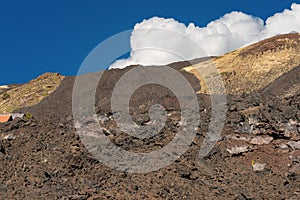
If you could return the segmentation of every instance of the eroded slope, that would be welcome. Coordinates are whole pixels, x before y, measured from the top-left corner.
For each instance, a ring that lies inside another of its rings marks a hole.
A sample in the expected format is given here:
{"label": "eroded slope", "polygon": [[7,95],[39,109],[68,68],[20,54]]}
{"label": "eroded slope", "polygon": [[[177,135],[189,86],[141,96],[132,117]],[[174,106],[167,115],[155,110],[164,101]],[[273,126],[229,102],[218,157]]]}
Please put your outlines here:
{"label": "eroded slope", "polygon": [[[266,87],[276,79],[285,73],[300,65],[300,34],[286,34],[273,37],[224,55],[196,65],[184,68],[185,70],[194,74],[200,81],[202,88],[200,92],[210,93],[204,83],[204,79],[201,75],[205,74],[207,80],[211,80],[209,79],[217,75],[213,73],[209,74],[204,73],[213,65],[218,69],[223,79],[224,85],[228,94],[238,94],[254,92]],[[198,71],[202,72],[200,75]]]}

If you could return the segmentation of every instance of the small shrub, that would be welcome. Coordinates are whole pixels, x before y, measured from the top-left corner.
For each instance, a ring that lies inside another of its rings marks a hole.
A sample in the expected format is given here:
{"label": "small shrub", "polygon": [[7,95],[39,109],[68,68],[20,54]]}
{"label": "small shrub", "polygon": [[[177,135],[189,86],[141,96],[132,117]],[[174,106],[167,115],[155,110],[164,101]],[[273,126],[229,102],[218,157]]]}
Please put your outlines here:
{"label": "small shrub", "polygon": [[48,95],[48,92],[43,92],[41,95],[44,97]]}
{"label": "small shrub", "polygon": [[28,112],[26,114],[25,112],[24,118],[29,119],[33,118],[32,117],[32,114]]}
{"label": "small shrub", "polygon": [[229,72],[225,71],[226,72],[221,72],[221,73],[222,76],[226,76],[227,77],[236,75],[236,72],[234,71]]}
{"label": "small shrub", "polygon": [[4,92],[2,96],[2,99],[5,100],[11,97],[10,96],[7,92]]}
{"label": "small shrub", "polygon": [[221,72],[222,77],[223,76],[227,76],[231,73],[224,71],[226,72]]}

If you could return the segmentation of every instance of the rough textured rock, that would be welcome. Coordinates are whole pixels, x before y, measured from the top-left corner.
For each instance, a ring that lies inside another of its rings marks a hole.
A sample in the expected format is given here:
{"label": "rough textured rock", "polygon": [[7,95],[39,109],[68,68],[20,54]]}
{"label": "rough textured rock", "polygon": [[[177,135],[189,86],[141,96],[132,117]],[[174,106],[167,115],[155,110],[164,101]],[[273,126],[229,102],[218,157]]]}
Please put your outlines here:
{"label": "rough textured rock", "polygon": [[[3,199],[186,199],[298,199],[300,190],[300,151],[298,147],[300,139],[300,105],[300,90],[297,89],[284,98],[280,97],[282,91],[278,85],[280,95],[278,96],[275,89],[279,79],[270,84],[268,90],[261,89],[249,94],[228,95],[227,99],[229,108],[224,128],[220,139],[209,153],[203,158],[199,159],[197,155],[207,132],[212,109],[209,95],[197,93],[201,120],[198,127],[195,127],[196,135],[188,150],[174,162],[156,171],[143,174],[116,171],[103,164],[87,151],[76,131],[77,127],[85,127],[85,131],[92,136],[105,136],[114,144],[120,148],[133,152],[149,152],[162,148],[172,140],[181,126],[190,123],[188,119],[180,123],[181,114],[176,96],[166,88],[155,85],[149,85],[139,89],[135,92],[130,101],[130,111],[132,120],[143,127],[151,123],[148,110],[153,104],[161,104],[165,107],[167,119],[165,127],[157,134],[149,138],[140,139],[132,136],[119,129],[114,120],[110,105],[110,98],[115,83],[126,72],[136,65],[125,69],[105,71],[97,89],[96,116],[87,116],[86,124],[74,123],[72,116],[72,91],[75,77],[66,77],[52,94],[43,99],[39,104],[19,110],[32,113],[33,118],[18,119],[0,125],[0,194]],[[258,61],[266,55],[271,56],[271,52],[288,51],[282,43],[283,37],[277,37],[275,41],[267,40],[262,46],[252,45],[245,54],[245,49],[231,53],[247,60],[252,55],[258,56]],[[187,62],[181,62],[170,65],[188,79],[195,91],[199,91],[199,80],[193,75],[181,69],[191,64]],[[96,117],[99,121],[103,131],[93,131]],[[94,81],[96,74],[89,74],[87,80]],[[264,80],[262,86],[268,83]],[[7,139],[12,135],[14,139]],[[198,60],[195,64],[204,60]],[[284,63],[288,61],[283,59]]]}

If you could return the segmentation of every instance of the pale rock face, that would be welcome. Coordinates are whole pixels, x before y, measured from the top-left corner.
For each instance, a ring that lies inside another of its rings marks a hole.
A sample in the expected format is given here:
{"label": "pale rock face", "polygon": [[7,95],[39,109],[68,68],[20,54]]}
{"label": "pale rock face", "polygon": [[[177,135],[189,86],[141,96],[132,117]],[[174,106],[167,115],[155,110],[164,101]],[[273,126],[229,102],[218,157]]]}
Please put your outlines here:
{"label": "pale rock face", "polygon": [[300,141],[295,142],[297,141],[291,141],[286,144],[292,148],[292,149],[296,150],[300,150]]}
{"label": "pale rock face", "polygon": [[252,144],[260,145],[265,144],[269,144],[273,139],[273,137],[265,136],[266,137],[262,136],[258,136],[253,138],[250,140],[251,145]]}
{"label": "pale rock face", "polygon": [[266,164],[262,163],[254,163],[252,167],[253,169],[253,171],[258,172],[263,171],[265,168]]}
{"label": "pale rock face", "polygon": [[229,153],[234,155],[246,152],[250,150],[250,148],[247,144],[246,146],[234,147],[233,147],[230,149],[226,149]]}

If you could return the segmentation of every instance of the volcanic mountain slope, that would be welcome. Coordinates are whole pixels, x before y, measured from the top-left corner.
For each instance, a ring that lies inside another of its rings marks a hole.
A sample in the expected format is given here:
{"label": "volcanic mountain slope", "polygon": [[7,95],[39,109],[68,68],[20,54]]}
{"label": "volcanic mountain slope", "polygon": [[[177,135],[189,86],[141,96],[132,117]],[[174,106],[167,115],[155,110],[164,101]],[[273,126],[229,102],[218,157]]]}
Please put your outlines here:
{"label": "volcanic mountain slope", "polygon": [[57,73],[45,73],[37,78],[25,84],[19,85],[8,85],[7,87],[3,87],[0,91],[1,98],[0,99],[0,113],[4,114],[5,113],[11,113],[12,111],[20,108],[34,105],[38,103],[45,97],[52,93],[58,86],[64,77]]}
{"label": "volcanic mountain slope", "polygon": [[[212,110],[209,95],[198,92],[200,119],[199,126],[195,127],[196,135],[188,150],[176,161],[159,170],[143,174],[116,171],[97,160],[85,147],[76,131],[78,127],[85,127],[88,134],[94,134],[94,118],[97,117],[103,130],[95,134],[105,135],[116,146],[131,152],[145,153],[161,149],[173,139],[182,123],[189,125],[189,120],[181,118],[181,112],[176,95],[166,88],[153,84],[146,85],[138,89],[130,98],[130,113],[134,122],[141,126],[149,124],[149,108],[156,103],[164,106],[167,116],[165,127],[155,135],[149,138],[140,139],[132,136],[121,130],[115,122],[110,105],[111,94],[117,81],[127,72],[135,67],[139,67],[146,72],[153,70],[160,66],[145,67],[133,66],[122,69],[107,70],[103,73],[96,92],[96,116],[87,116],[87,124],[74,124],[72,114],[72,95],[75,77],[65,77],[56,90],[36,105],[17,110],[32,113],[33,118],[18,119],[0,125],[0,194],[3,199],[155,199],[232,199],[236,200],[255,199],[299,199],[300,188],[300,90],[296,87],[299,83],[299,64],[290,61],[299,59],[296,54],[284,54],[291,49],[298,49],[297,45],[288,48],[278,47],[278,40],[292,45],[299,35],[295,34],[276,37],[211,60],[226,63],[221,70],[228,94],[227,99],[228,111],[221,137],[209,154],[202,159],[197,156],[207,132]],[[206,58],[191,62],[180,62],[169,65],[181,73],[191,84],[195,91],[205,92],[205,86],[199,84],[199,74],[188,73],[195,67],[210,64]],[[254,63],[274,63],[267,68],[272,75],[266,78],[267,73],[263,67],[251,68]],[[97,81],[99,73],[85,75],[87,82]],[[270,44],[275,44],[277,51],[270,51]],[[251,69],[248,76],[244,81],[240,78],[247,75],[247,67]],[[252,79],[253,89],[245,84]],[[94,91],[82,91],[87,96]],[[234,62],[239,63],[242,68],[231,64]],[[249,54],[242,54],[246,48]],[[242,63],[250,63],[249,67]],[[235,81],[242,85],[237,89],[238,85]]]}
{"label": "volcanic mountain slope", "polygon": [[[35,116],[41,118],[50,117],[48,116],[56,117],[70,115],[72,115],[72,95],[74,84],[76,77],[65,77],[62,81],[58,88],[50,95],[44,98],[38,105],[34,106],[30,106],[22,108],[16,110],[16,112],[30,112]],[[99,83],[97,89],[96,101],[95,105],[98,112],[109,112],[111,108],[110,107],[110,102],[111,94],[115,85],[122,75],[124,74],[134,67],[141,67],[139,66],[132,66],[122,69],[117,69],[105,71],[102,75]],[[143,102],[150,102],[149,95],[150,92],[156,96],[151,99],[161,100],[169,96],[173,96],[170,92],[162,91],[162,87],[155,85],[151,85],[151,87],[144,87],[143,90],[139,89],[134,95],[131,100],[131,103],[137,107]],[[179,71],[188,80],[196,91],[200,89],[198,79],[194,77],[194,75],[187,72],[180,70],[183,68],[206,60],[209,58],[203,58],[190,61],[179,62],[171,64],[169,66]],[[87,83],[94,81],[98,82],[99,77],[99,73],[93,73],[85,75]],[[155,70],[156,66],[151,67],[146,67],[145,70]],[[89,91],[84,95],[89,95]],[[156,92],[152,91],[158,89]]]}
{"label": "volcanic mountain slope", "polygon": [[267,96],[271,95],[283,98],[290,97],[296,95],[299,90],[300,92],[300,65],[279,77],[266,87],[263,90],[263,94]]}
{"label": "volcanic mountain slope", "polygon": [[[223,79],[223,81],[227,94],[238,94],[256,92],[264,88],[285,73],[300,65],[300,34],[294,33],[290,34],[276,36],[237,50],[221,56],[213,58],[209,61],[200,63],[196,65],[184,68],[184,70],[194,73],[195,75],[200,81],[202,88],[200,92],[205,93],[210,93],[204,83],[204,78],[198,71],[204,75],[205,70],[214,66],[217,68]],[[211,76],[216,76],[217,71],[210,74],[205,77],[208,81]]]}

